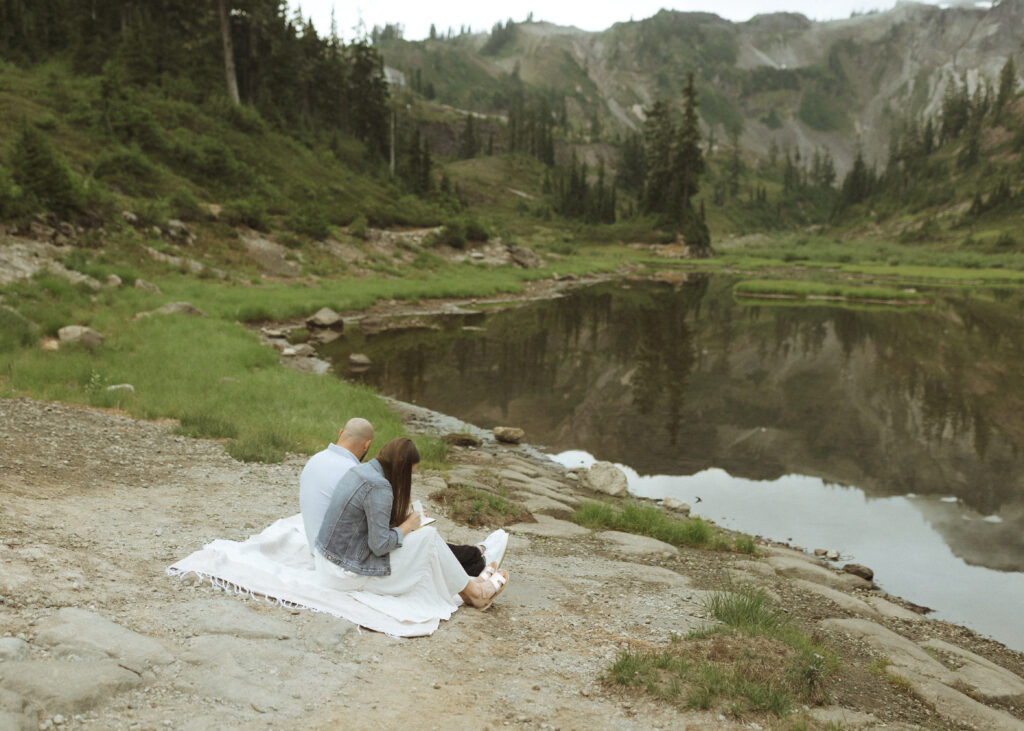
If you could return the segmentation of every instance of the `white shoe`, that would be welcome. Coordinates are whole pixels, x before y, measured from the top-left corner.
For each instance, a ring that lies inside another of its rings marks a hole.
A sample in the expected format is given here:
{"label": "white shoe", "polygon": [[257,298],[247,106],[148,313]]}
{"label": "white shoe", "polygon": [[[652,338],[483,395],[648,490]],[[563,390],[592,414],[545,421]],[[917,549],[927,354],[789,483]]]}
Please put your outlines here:
{"label": "white shoe", "polygon": [[490,534],[483,542],[476,545],[483,550],[483,557],[486,565],[494,564],[496,568],[500,567],[506,551],[509,538],[509,534],[502,529],[498,529]]}

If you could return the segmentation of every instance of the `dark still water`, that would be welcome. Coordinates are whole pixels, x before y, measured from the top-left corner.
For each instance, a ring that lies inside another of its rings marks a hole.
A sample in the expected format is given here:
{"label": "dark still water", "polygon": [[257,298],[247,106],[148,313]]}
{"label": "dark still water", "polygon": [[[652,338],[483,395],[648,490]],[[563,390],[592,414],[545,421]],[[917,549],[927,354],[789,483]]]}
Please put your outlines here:
{"label": "dark still water", "polygon": [[699,275],[681,283],[608,283],[514,309],[433,318],[430,327],[363,336],[355,327],[326,351],[336,363],[346,363],[349,352],[366,352],[375,365],[359,377],[388,394],[488,428],[499,424],[523,427],[529,439],[569,465],[597,458],[625,466],[633,493],[647,497],[677,496],[693,504],[696,512],[728,527],[813,548],[827,548],[874,568],[879,586],[1024,651],[1024,361],[1024,291],[944,291],[931,307],[900,311],[753,304],[733,299],[729,277]]}

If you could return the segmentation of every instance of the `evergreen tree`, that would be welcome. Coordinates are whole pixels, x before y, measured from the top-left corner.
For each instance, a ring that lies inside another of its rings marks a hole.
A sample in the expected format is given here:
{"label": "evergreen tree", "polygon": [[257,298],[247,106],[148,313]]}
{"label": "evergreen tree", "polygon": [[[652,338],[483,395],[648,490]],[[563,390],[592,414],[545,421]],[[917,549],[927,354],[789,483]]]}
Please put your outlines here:
{"label": "evergreen tree", "polygon": [[1005,106],[1013,97],[1016,91],[1017,77],[1013,57],[1009,56],[1006,61],[1000,72],[998,92],[995,103],[995,114],[1000,114]]}
{"label": "evergreen tree", "polygon": [[474,127],[474,118],[472,113],[468,113],[466,116],[462,134],[460,138],[459,151],[459,157],[463,159],[468,159],[476,156],[478,152],[478,143]]}

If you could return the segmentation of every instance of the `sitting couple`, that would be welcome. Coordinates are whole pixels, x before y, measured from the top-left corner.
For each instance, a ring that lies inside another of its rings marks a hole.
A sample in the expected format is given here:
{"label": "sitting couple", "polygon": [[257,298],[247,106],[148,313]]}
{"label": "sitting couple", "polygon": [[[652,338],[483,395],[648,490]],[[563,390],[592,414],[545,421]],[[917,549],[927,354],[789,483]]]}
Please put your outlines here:
{"label": "sitting couple", "polygon": [[484,611],[507,584],[508,573],[499,569],[509,536],[501,529],[476,546],[454,546],[446,544],[433,527],[421,527],[421,514],[410,508],[411,476],[421,458],[413,442],[405,437],[389,441],[371,461],[361,464],[374,437],[373,427],[366,419],[352,418],[345,424],[336,443],[310,458],[300,475],[300,509],[307,539],[321,580],[340,591],[364,591],[384,596],[401,597],[413,600],[396,609],[408,620],[420,620],[430,616],[450,616],[456,593],[468,604]]}

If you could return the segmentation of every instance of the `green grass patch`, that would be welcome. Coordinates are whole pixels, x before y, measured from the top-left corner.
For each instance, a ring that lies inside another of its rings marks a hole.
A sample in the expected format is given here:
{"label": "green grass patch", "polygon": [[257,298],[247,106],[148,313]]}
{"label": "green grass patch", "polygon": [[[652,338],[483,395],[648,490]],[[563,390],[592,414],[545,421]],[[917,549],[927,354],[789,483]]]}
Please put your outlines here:
{"label": "green grass patch", "polygon": [[655,697],[684,707],[705,710],[716,708],[737,719],[756,714],[785,718],[799,705],[818,705],[827,702],[829,681],[839,664],[833,653],[807,636],[780,612],[767,606],[763,592],[745,588],[736,592],[713,594],[706,603],[706,610],[723,624],[690,635],[684,640],[674,636],[666,646],[656,649],[622,650],[611,665],[605,677],[606,682],[639,689]]}
{"label": "green grass patch", "polygon": [[509,498],[503,491],[493,492],[465,485],[456,485],[433,493],[429,496],[446,508],[450,518],[458,523],[474,527],[487,527],[496,528],[520,522],[536,522],[532,514],[524,505]]}
{"label": "green grass patch", "polygon": [[923,302],[922,295],[916,292],[908,292],[892,288],[873,286],[853,286],[842,284],[798,279],[776,280],[759,279],[738,282],[733,289],[734,293],[745,296],[779,296],[799,298],[836,298],[851,301],[905,302]]}
{"label": "green grass patch", "polygon": [[678,546],[707,546],[712,542],[713,534],[710,524],[699,518],[680,519],[670,517],[657,507],[628,504],[619,509],[604,503],[588,502],[580,506],[572,516],[573,521],[585,527],[608,529],[648,536]]}

